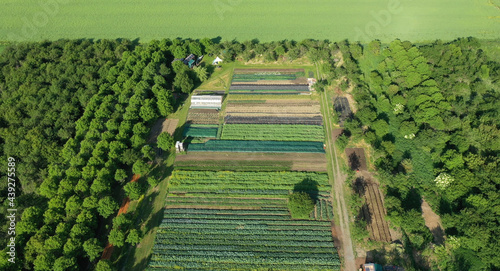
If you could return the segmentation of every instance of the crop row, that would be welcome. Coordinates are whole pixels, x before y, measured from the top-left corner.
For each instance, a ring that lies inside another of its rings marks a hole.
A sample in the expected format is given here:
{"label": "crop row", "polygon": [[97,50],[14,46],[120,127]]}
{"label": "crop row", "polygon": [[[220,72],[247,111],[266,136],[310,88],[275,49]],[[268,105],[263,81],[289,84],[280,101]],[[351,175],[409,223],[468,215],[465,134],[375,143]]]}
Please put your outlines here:
{"label": "crop row", "polygon": [[264,80],[295,80],[297,75],[293,74],[234,74],[232,80],[234,82],[244,81],[247,80],[251,81]]}
{"label": "crop row", "polygon": [[153,254],[151,259],[150,266],[163,267],[163,261],[173,260],[179,262],[201,262],[209,264],[237,263],[240,264],[269,264],[296,265],[296,264],[309,266],[322,265],[328,265],[338,267],[340,264],[340,260],[333,253],[330,258],[317,258],[307,257],[301,258],[292,256],[293,254],[288,257],[271,257],[267,256],[253,257],[249,256],[245,257],[229,256],[217,256],[207,255],[199,256],[183,255],[179,256],[175,255]]}
{"label": "crop row", "polygon": [[181,237],[171,236],[167,234],[157,234],[155,243],[159,245],[183,245],[187,246],[192,245],[231,245],[259,247],[265,248],[284,247],[301,247],[305,249],[310,248],[332,248],[333,250],[334,245],[331,237],[319,237],[319,238],[308,236],[301,236],[281,237],[281,238],[270,236],[244,236],[221,236],[217,235],[213,236],[192,236],[190,235]]}
{"label": "crop row", "polygon": [[189,144],[188,151],[220,152],[257,152],[280,153],[324,153],[323,143],[319,142],[282,141],[248,141],[226,140],[209,140],[204,143]]}
{"label": "crop row", "polygon": [[185,122],[192,124],[218,124],[219,118],[219,114],[217,113],[193,113],[189,112],[188,114],[187,121]]}
{"label": "crop row", "polygon": [[176,214],[226,214],[249,215],[288,215],[288,209],[281,207],[277,207],[275,208],[270,208],[262,210],[246,209],[212,209],[180,208],[169,208],[167,213]]}
{"label": "crop row", "polygon": [[320,115],[320,107],[316,105],[299,105],[295,106],[291,105],[271,106],[273,105],[260,104],[259,106],[247,106],[249,107],[241,106],[229,106],[225,109],[227,114],[238,113],[250,113],[271,114],[313,114]]}
{"label": "crop row", "polygon": [[198,197],[167,197],[166,201],[167,205],[174,204],[213,204],[230,204],[251,206],[255,205],[262,206],[286,206],[287,202],[282,199],[270,199],[264,198],[258,199],[236,198],[199,197]]}
{"label": "crop row", "polygon": [[331,223],[326,221],[308,220],[300,221],[296,220],[290,221],[277,221],[261,220],[263,221],[255,220],[250,220],[241,221],[236,219],[230,220],[208,219],[170,219],[164,218],[161,223],[164,224],[219,224],[236,224],[240,225],[243,223],[246,225],[266,225],[270,227],[290,226],[291,227],[330,227]]}
{"label": "crop row", "polygon": [[307,125],[269,124],[228,124],[224,125],[221,138],[227,140],[265,140],[288,141],[324,141],[324,131],[322,126]]}
{"label": "crop row", "polygon": [[308,266],[298,264],[296,265],[288,265],[272,264],[274,265],[267,264],[263,264],[229,263],[221,263],[216,265],[216,267],[210,264],[199,262],[187,262],[169,261],[166,263],[162,263],[162,266],[158,266],[158,267],[150,265],[146,270],[148,271],[161,270],[174,270],[178,269],[199,270],[221,270],[219,271],[228,270],[234,271],[255,270],[299,270],[318,271],[329,270],[327,271],[335,270],[339,270],[340,267],[334,267],[326,265],[327,266],[322,265]]}
{"label": "crop row", "polygon": [[229,92],[237,90],[272,90],[276,91],[283,90],[303,91],[305,92],[309,91],[309,88],[307,84],[254,84],[250,83],[248,84],[235,82],[238,84],[232,84],[230,88]]}
{"label": "crop row", "polygon": [[301,226],[293,225],[272,225],[258,224],[236,223],[233,220],[233,224],[225,223],[216,224],[198,223],[188,223],[184,224],[176,223],[170,223],[162,222],[158,228],[173,230],[179,229],[182,230],[197,229],[202,228],[205,230],[211,229],[214,230],[238,230],[239,234],[242,232],[251,232],[253,233],[261,231],[271,232],[276,231],[288,231],[296,233],[300,235],[315,235],[318,231],[322,231],[329,230],[329,227],[317,226],[311,226],[305,225]]}
{"label": "crop row", "polygon": [[183,135],[185,137],[199,137],[212,138],[216,138],[217,136],[218,125],[203,125],[191,124],[184,128]]}
{"label": "crop row", "polygon": [[202,230],[195,232],[191,232],[191,234],[187,231],[178,231],[163,229],[157,229],[157,242],[162,243],[169,243],[173,240],[181,240],[185,243],[197,243],[201,240],[205,239],[216,240],[223,240],[227,242],[227,244],[237,244],[241,241],[255,240],[268,241],[305,241],[328,242],[332,242],[332,238],[331,233],[303,235],[298,235],[292,231],[271,233],[269,234],[264,234],[261,232],[246,232],[238,230],[228,231],[230,230]]}
{"label": "crop row", "polygon": [[291,257],[307,259],[322,259],[328,261],[333,255],[332,251],[324,253],[316,253],[314,254],[310,253],[292,252],[270,251],[230,251],[224,250],[220,251],[212,250],[194,250],[190,251],[180,250],[157,250],[154,252],[161,252],[162,254],[180,256],[204,256],[227,257],[251,257],[258,258]]}
{"label": "crop row", "polygon": [[[292,192],[294,186],[290,185],[259,184],[258,182],[249,182],[245,183],[241,183],[209,184],[182,184],[175,187],[176,191],[190,192],[201,193],[215,193],[236,194],[253,194],[257,195],[261,194],[266,195],[270,195],[277,194],[286,195]],[[312,190],[302,190],[309,193],[314,193],[317,191],[327,192],[331,189],[327,186],[321,186],[316,189]]]}
{"label": "crop row", "polygon": [[198,180],[209,179],[218,180],[223,179],[229,181],[247,181],[251,180],[260,181],[264,183],[280,183],[284,181],[289,182],[294,182],[299,183],[306,179],[312,181],[304,183],[314,187],[316,181],[319,184],[328,184],[328,175],[324,173],[308,172],[238,172],[226,171],[222,172],[214,171],[184,171],[176,170],[172,172],[172,178],[171,182],[181,182],[184,180]]}
{"label": "crop row", "polygon": [[289,115],[291,116],[254,116],[250,115],[244,116],[240,116],[233,114],[226,115],[224,120],[225,124],[291,124],[314,125],[322,125],[322,117],[318,115],[316,116],[310,116],[304,117]]}
{"label": "crop row", "polygon": [[181,245],[161,244],[155,243],[153,250],[156,252],[163,252],[168,250],[187,251],[247,251],[270,252],[291,252],[307,254],[318,253],[333,253],[332,246],[328,247],[309,247],[299,246],[301,247],[293,246],[264,246],[260,244],[254,245],[229,245],[225,244],[211,245]]}

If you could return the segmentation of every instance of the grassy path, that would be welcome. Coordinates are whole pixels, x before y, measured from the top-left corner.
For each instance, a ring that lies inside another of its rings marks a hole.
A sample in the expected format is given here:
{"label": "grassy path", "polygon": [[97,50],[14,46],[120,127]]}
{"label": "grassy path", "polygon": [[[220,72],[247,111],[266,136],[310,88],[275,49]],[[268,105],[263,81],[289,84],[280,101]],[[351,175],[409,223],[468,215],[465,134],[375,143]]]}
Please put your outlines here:
{"label": "grassy path", "polygon": [[328,108],[328,98],[324,90],[321,100],[323,110],[323,114],[326,131],[327,159],[333,171],[334,181],[332,194],[335,194],[335,197],[337,209],[338,220],[341,232],[340,232],[342,243],[344,270],[348,271],[357,270],[356,268],[350,229],[349,216],[344,196],[344,189],[343,185],[345,182],[345,176],[341,173],[338,159],[337,158],[337,151],[334,143],[332,123]]}

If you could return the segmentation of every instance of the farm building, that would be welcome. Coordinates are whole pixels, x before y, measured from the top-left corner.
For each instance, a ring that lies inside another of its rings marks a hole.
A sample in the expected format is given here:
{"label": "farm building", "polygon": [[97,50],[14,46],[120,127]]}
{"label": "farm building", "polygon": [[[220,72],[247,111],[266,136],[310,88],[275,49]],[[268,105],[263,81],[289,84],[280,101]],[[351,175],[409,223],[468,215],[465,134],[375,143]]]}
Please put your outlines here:
{"label": "farm building", "polygon": [[195,55],[193,54],[191,54],[185,58],[176,58],[171,62],[173,63],[177,61],[181,61],[190,68],[193,68],[194,66],[200,64],[198,63],[202,61],[200,60],[204,58],[203,57],[202,55],[199,59],[198,57],[198,62]]}
{"label": "farm building", "polygon": [[216,95],[193,95],[191,99],[191,104],[190,108],[195,109],[220,109],[222,105],[222,96]]}
{"label": "farm building", "polygon": [[346,119],[351,117],[352,116],[352,112],[349,105],[348,99],[345,97],[336,97],[334,100],[334,107],[339,117],[339,123],[342,128],[343,124]]}
{"label": "farm building", "polygon": [[188,65],[189,68],[192,68],[194,66],[196,59],[195,61],[196,56],[194,54],[190,54],[189,56],[185,58],[183,62],[184,62],[184,64]]}
{"label": "farm building", "polygon": [[369,264],[364,264],[363,267],[363,271],[383,271],[383,269],[381,265],[372,263],[367,263]]}

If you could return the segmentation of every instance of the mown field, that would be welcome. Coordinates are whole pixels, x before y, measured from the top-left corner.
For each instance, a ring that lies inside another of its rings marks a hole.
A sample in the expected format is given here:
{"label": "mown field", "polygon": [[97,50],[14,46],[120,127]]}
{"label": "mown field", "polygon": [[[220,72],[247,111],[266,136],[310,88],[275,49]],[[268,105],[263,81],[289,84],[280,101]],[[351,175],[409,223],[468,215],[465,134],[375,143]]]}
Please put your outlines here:
{"label": "mown field", "polygon": [[[206,37],[221,37],[229,39],[247,40],[257,38],[262,41],[290,39],[299,40],[306,38],[338,40],[345,39],[368,41],[375,38],[386,41],[396,38],[418,41],[473,36],[480,38],[495,38],[500,31],[500,10],[496,8],[490,0],[445,0],[441,1],[429,0],[414,1],[408,0],[352,0],[319,0],[312,2],[293,0],[282,0],[268,1],[262,0],[240,1],[221,0],[209,1],[185,0],[156,1],[150,0],[138,1],[98,0],[50,1],[25,0],[25,1],[6,0],[2,2],[0,13],[0,40],[32,40],[70,38],[138,38],[142,41],[167,37],[201,38]],[[389,2],[396,3],[394,8],[388,8]]]}

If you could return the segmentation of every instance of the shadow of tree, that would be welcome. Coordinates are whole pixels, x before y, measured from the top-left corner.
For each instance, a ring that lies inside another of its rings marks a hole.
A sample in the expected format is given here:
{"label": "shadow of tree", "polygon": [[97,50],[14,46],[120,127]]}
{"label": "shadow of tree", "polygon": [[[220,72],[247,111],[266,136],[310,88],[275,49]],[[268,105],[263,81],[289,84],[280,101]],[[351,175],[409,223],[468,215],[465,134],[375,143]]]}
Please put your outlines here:
{"label": "shadow of tree", "polygon": [[353,152],[349,155],[349,163],[351,170],[359,170],[359,168],[361,164],[359,158],[356,154],[357,153]]}
{"label": "shadow of tree", "polygon": [[434,227],[436,228],[431,229],[431,232],[434,238],[434,243],[438,245],[442,245],[444,242],[444,234],[445,234],[443,230],[439,227]]}
{"label": "shadow of tree", "polygon": [[294,185],[293,193],[294,192],[304,192],[308,194],[315,203],[318,201],[318,197],[319,193],[318,185],[319,185],[317,181],[311,179],[311,178],[307,178],[305,179],[299,183]]}
{"label": "shadow of tree", "polygon": [[416,210],[421,213],[422,211],[421,206],[422,202],[422,198],[419,191],[417,189],[413,188],[407,193],[407,194],[405,198],[402,201],[402,206],[404,210],[408,211],[412,209]]}

